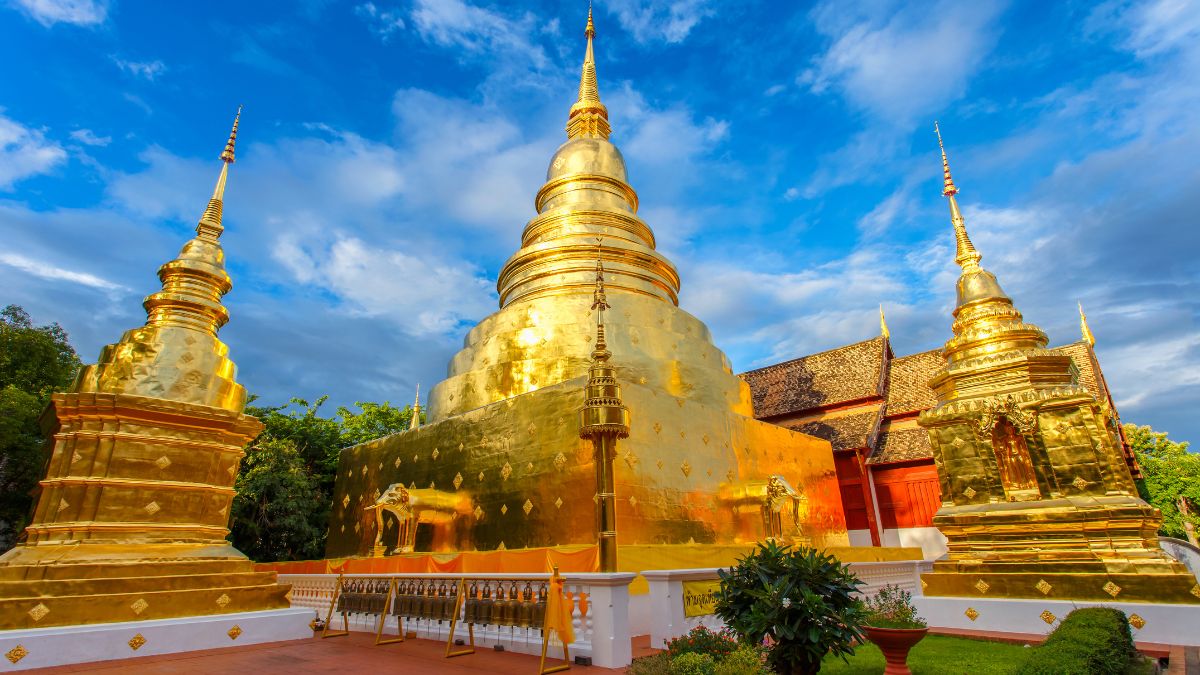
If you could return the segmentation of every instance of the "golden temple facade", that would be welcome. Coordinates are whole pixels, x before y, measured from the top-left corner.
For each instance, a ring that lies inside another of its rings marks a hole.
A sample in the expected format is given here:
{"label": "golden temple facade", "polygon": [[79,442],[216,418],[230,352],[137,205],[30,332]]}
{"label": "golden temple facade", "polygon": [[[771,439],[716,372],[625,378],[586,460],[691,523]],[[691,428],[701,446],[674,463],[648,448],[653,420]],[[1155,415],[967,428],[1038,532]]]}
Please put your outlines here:
{"label": "golden temple facade", "polygon": [[1184,603],[1200,603],[1200,587],[1188,569],[1161,550],[1157,536],[1162,514],[1139,498],[1111,410],[1080,384],[1079,371],[1068,355],[1047,348],[1047,337],[1039,327],[1025,321],[994,275],[979,264],[982,257],[969,238],[943,146],[944,195],[948,198],[956,242],[956,263],[961,267],[951,336],[942,350],[946,365],[930,379],[938,405],[921,413],[918,422],[928,432],[941,485],[942,505],[932,522],[948,539],[948,556],[922,577],[928,596],[988,597]]}
{"label": "golden temple facade", "polygon": [[0,558],[0,629],[33,628],[221,614],[288,607],[288,586],[276,584],[274,573],[254,572],[252,563],[226,540],[235,480],[243,448],[262,428],[258,420],[243,413],[247,393],[235,380],[236,369],[217,333],[230,317],[220,299],[231,287],[220,242],[225,184],[232,163],[238,123],[235,118],[214,192],[192,238],[175,258],[158,269],[163,288],[145,299],[147,322],[103,349],[97,363],[83,368],[69,392],[55,394],[41,421],[53,445],[32,521],[19,544]]}
{"label": "golden temple facade", "polygon": [[[594,27],[589,14],[586,49],[577,99],[569,111],[566,142],[554,153],[518,250],[503,266],[497,282],[501,308],[472,329],[450,363],[448,377],[429,392],[428,424],[348,449],[341,453],[327,547],[329,557],[420,551],[463,551],[596,544],[601,531],[595,505],[608,495],[597,483],[597,458],[590,439],[581,438],[579,412],[596,342],[594,273],[598,260],[604,271],[606,350],[630,418],[627,437],[613,444],[613,529],[620,544],[738,544],[771,537],[823,546],[848,545],[829,442],[754,420],[749,387],[736,376],[703,323],[678,307],[680,278],[673,264],[657,250],[653,231],[638,215],[638,196],[628,180],[623,156],[612,142],[607,110],[600,98],[593,52]],[[403,486],[408,496],[403,518],[374,518],[374,505]]]}

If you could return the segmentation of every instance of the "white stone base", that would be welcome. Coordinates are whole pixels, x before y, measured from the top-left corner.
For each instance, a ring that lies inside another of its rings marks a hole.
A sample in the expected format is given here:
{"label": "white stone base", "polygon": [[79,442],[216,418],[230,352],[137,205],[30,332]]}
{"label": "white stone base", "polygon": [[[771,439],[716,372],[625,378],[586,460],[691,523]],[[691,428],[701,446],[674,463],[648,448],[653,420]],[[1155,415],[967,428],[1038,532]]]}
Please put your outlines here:
{"label": "white stone base", "polygon": [[[919,596],[912,598],[919,614],[933,627],[1017,633],[1048,634],[1072,609],[1099,606],[1116,608],[1131,616],[1136,615],[1146,622],[1142,628],[1132,627],[1134,641],[1194,646],[1200,646],[1200,605],[1021,599],[1003,599]],[[1040,616],[1047,610],[1056,618],[1049,624]],[[972,621],[967,614],[969,609],[974,609],[978,616]]]}
{"label": "white stone base", "polygon": [[[86,663],[298,639],[310,638],[314,635],[308,623],[314,619],[314,610],[302,608],[283,609],[205,616],[115,623],[0,631],[0,653],[9,657],[0,660],[0,672],[6,672],[53,666]],[[144,642],[135,650],[129,642],[140,634]],[[16,663],[11,662],[13,657],[22,650],[28,653]],[[236,625],[240,631],[232,631]]]}

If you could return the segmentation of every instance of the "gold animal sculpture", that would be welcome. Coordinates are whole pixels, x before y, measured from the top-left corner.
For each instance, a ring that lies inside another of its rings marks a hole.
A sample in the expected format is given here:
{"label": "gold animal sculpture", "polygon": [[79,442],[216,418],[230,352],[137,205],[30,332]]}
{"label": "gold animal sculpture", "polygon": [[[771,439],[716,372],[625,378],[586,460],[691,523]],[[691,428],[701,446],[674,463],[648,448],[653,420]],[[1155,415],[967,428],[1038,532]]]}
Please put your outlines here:
{"label": "gold animal sculpture", "polygon": [[[417,545],[416,539],[419,525],[426,524],[432,528],[430,547],[432,551],[455,550],[463,543],[458,541],[460,534],[470,532],[465,528],[459,528],[456,522],[471,515],[471,497],[465,492],[452,493],[434,489],[409,488],[400,483],[393,483],[382,493],[372,505],[365,507],[364,511],[375,511],[376,536],[372,550],[372,557],[414,552]],[[389,513],[396,519],[398,526],[396,544],[389,553],[383,541],[385,513]]]}

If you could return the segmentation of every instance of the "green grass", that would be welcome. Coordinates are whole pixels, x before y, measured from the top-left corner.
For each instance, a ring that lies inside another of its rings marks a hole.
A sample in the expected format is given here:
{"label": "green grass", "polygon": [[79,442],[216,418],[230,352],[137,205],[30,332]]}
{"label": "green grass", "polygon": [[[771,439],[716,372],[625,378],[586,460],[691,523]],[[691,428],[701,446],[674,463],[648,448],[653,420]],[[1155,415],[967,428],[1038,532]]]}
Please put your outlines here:
{"label": "green grass", "polygon": [[[908,664],[914,675],[1010,675],[1026,656],[1029,650],[1022,645],[935,635],[929,635],[914,647],[908,656]],[[847,663],[836,657],[825,658],[820,671],[822,675],[868,675],[882,673],[886,664],[881,652],[875,645],[868,643],[857,648]]]}

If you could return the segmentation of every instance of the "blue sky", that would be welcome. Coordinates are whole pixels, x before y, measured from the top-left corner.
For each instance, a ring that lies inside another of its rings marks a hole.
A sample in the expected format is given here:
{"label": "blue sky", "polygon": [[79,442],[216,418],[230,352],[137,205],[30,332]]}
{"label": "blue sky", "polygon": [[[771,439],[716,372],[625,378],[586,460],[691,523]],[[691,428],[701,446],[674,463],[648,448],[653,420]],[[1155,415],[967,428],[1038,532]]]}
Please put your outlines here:
{"label": "blue sky", "polygon": [[[1200,4],[1195,0],[1090,3],[928,2],[721,3],[710,0],[615,1],[596,4],[598,70],[602,93],[646,218],[683,275],[682,305],[707,323],[739,371],[875,336],[882,301],[898,354],[937,347],[948,337],[955,271],[932,121],[940,119],[972,237],[1021,310],[1059,345],[1079,339],[1075,301],[1084,304],[1123,417],[1199,441],[1200,369],[1200,233]],[[158,288],[154,272],[189,237],[219,170],[218,158],[236,105],[246,105],[227,195],[225,244],[235,289],[226,298],[233,320],[222,332],[246,386],[270,402],[329,393],[336,404],[365,400],[411,401],[414,384],[438,381],[467,328],[495,308],[494,275],[516,246],[574,97],[583,46],[584,3],[443,0],[281,3],[0,0],[0,201],[0,303],[22,303],[39,322],[59,321],[87,360],[144,318],[139,300]]]}

